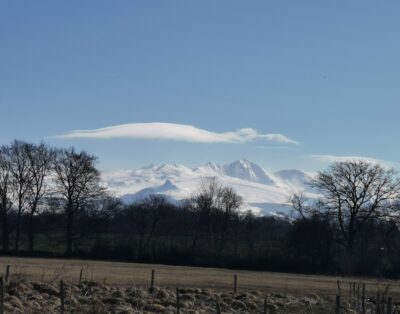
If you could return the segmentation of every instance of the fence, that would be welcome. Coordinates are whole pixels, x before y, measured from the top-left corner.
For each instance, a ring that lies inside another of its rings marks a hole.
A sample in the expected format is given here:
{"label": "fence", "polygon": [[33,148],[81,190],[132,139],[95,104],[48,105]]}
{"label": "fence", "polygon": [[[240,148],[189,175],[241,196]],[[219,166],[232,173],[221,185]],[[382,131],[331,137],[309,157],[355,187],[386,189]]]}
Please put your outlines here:
{"label": "fence", "polygon": [[[392,298],[389,293],[391,285],[380,286],[377,284],[375,289],[368,290],[372,285],[367,286],[365,283],[355,282],[337,281],[337,292],[335,300],[334,309],[335,314],[348,313],[350,309],[352,313],[363,314],[392,314],[399,313],[396,306],[398,305]],[[0,277],[0,314],[4,314],[4,295],[10,282],[10,265],[7,265],[4,275],[4,277]],[[66,313],[65,306],[66,302],[65,298],[64,281],[61,279],[59,283],[60,313],[62,314]],[[155,291],[156,282],[156,270],[152,269],[150,274],[149,287],[148,285],[149,292]],[[237,295],[239,288],[239,278],[237,274],[233,274],[232,294]],[[176,313],[181,314],[181,298],[180,289],[176,287]],[[269,314],[269,301],[266,295],[262,301],[263,306],[262,313]],[[215,296],[215,313],[221,314],[221,307],[219,298]],[[81,269],[79,273],[78,287],[81,287],[83,283],[83,277],[85,270]],[[17,278],[21,278],[20,273]]]}

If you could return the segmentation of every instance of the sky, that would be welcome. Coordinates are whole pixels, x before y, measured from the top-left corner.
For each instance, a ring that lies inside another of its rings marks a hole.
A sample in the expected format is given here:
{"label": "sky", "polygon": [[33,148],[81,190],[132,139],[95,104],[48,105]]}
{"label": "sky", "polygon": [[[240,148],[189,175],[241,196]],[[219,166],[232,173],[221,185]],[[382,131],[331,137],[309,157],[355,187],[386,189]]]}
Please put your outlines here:
{"label": "sky", "polygon": [[50,0],[28,1],[0,1],[0,144],[7,144],[14,139],[36,142],[43,141],[58,148],[74,146],[99,156],[100,169],[134,168],[151,164],[180,163],[194,167],[210,161],[224,163],[244,158],[254,161],[268,170],[295,168],[312,171],[326,167],[330,162],[351,157],[375,159],[396,167],[400,156],[399,136],[400,132],[400,40],[400,1],[345,0],[341,1],[265,1],[173,1],[92,0],[78,1],[58,1]]}

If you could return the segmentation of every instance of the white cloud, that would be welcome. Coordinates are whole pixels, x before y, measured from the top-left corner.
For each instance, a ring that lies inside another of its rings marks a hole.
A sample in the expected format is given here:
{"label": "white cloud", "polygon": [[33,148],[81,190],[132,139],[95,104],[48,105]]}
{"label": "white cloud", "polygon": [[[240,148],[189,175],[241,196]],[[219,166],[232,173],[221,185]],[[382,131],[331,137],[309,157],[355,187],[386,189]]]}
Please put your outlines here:
{"label": "white cloud", "polygon": [[344,162],[349,161],[362,161],[367,162],[373,164],[378,164],[385,167],[389,168],[390,167],[394,167],[398,166],[398,164],[393,162],[378,159],[374,158],[357,156],[346,156],[324,155],[310,155],[308,157],[316,161],[324,163]]}
{"label": "white cloud", "polygon": [[89,130],[75,130],[55,137],[60,138],[69,139],[86,138],[101,139],[122,138],[145,139],[171,140],[198,143],[232,143],[239,144],[259,140],[264,140],[272,142],[287,144],[297,144],[299,143],[281,134],[263,134],[251,128],[246,128],[235,131],[220,133],[213,132],[188,125],[169,123],[133,123],[131,124],[125,124],[102,128]]}

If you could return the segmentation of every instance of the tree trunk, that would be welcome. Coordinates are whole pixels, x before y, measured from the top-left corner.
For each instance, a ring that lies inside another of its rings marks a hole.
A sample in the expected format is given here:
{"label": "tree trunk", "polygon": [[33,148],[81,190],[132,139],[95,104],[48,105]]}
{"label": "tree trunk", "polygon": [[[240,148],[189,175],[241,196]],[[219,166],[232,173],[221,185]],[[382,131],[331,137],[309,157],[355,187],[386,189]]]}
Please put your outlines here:
{"label": "tree trunk", "polygon": [[67,216],[66,235],[66,255],[71,255],[72,253],[72,226],[73,214],[71,209],[67,209]]}
{"label": "tree trunk", "polygon": [[34,213],[35,212],[31,211],[29,219],[28,233],[29,247],[29,252],[32,253],[34,249],[34,239],[33,222]]}
{"label": "tree trunk", "polygon": [[347,258],[347,263],[346,268],[347,266],[347,271],[348,275],[354,275],[354,235],[351,234],[349,235],[348,246],[346,250]]}
{"label": "tree trunk", "polygon": [[229,221],[229,214],[227,211],[224,216],[224,221],[222,230],[221,234],[220,243],[219,251],[221,255],[225,247],[225,242],[226,234],[228,229]]}
{"label": "tree trunk", "polygon": [[2,237],[3,247],[4,252],[8,252],[9,250],[9,229],[8,222],[7,211],[5,210],[3,210],[2,215],[2,219],[3,233]]}
{"label": "tree trunk", "polygon": [[201,220],[201,216],[199,216],[198,221],[197,219],[196,224],[193,230],[192,237],[192,243],[191,248],[192,250],[196,249],[198,240],[199,232],[200,232]]}
{"label": "tree trunk", "polygon": [[15,248],[14,246],[15,253],[18,253],[19,251],[20,232],[20,228],[21,220],[22,210],[21,206],[19,206],[18,211],[17,220],[16,231],[15,244]]}

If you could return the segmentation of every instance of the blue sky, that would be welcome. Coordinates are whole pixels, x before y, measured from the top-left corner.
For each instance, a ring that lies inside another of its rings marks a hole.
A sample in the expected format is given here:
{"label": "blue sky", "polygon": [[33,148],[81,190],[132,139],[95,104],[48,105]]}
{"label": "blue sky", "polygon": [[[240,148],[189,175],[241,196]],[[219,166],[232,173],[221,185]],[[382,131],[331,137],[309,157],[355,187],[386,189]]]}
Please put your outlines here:
{"label": "blue sky", "polygon": [[[343,156],[361,156],[397,163],[399,159],[400,109],[400,42],[398,38],[400,26],[400,2],[396,1],[187,1],[101,1],[24,1],[15,0],[0,2],[0,144],[6,144],[14,138],[36,142],[42,139],[54,146],[73,146],[97,154],[102,169],[135,167],[155,163],[173,162],[196,166],[211,160],[222,163],[244,158],[257,162],[269,170],[288,168],[315,170],[326,166],[327,162]],[[90,130],[124,124],[149,123],[153,122],[170,123],[179,132],[186,132],[180,125],[192,126],[218,135],[250,127],[260,135],[280,134],[299,143],[285,143],[260,137],[238,142],[201,143],[168,137],[160,139],[165,130],[152,129],[156,134],[149,139],[142,136],[100,138],[54,137],[76,130]]]}

